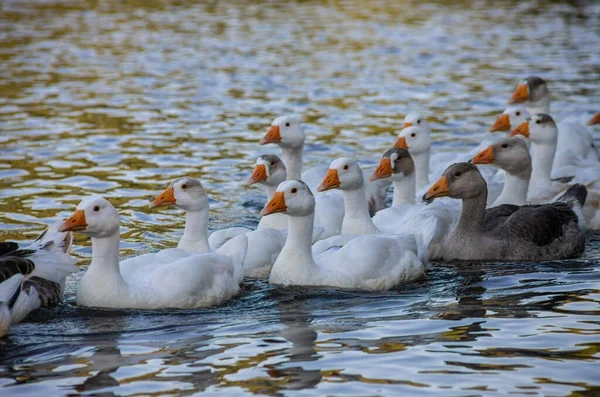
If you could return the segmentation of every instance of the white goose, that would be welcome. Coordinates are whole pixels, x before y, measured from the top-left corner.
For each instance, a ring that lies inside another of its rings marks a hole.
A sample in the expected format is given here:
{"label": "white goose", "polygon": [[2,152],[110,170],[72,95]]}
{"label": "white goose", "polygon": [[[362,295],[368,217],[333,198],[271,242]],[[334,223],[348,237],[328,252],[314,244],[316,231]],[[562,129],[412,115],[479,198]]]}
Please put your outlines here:
{"label": "white goose", "polygon": [[[186,177],[175,181],[160,195],[152,202],[151,207],[174,205],[186,211],[186,221],[184,233],[177,247],[190,252],[208,253],[214,251],[230,257],[238,258],[241,262],[246,277],[260,279],[267,278],[274,263],[286,240],[287,230],[264,228],[252,231],[244,228],[235,228],[219,230],[213,233],[229,234],[234,237],[229,239],[219,246],[215,245],[208,236],[208,213],[209,209],[208,198],[199,180]],[[322,228],[316,230],[314,238],[318,238]],[[225,240],[218,237],[218,241]],[[242,233],[238,233],[241,229]]]}
{"label": "white goose", "polygon": [[[557,149],[553,167],[563,167],[569,165],[581,165],[583,161],[588,164],[600,161],[600,155],[593,143],[593,139],[589,130],[576,117],[569,117],[557,124],[558,132]],[[550,114],[550,92],[546,81],[539,77],[534,76],[530,76],[521,81],[513,93],[511,99],[507,102],[515,104],[524,104],[530,114]]]}
{"label": "white goose", "polygon": [[513,106],[505,109],[503,113],[499,116],[491,127],[490,126],[489,132],[506,132],[510,133],[517,126],[523,122],[528,118],[530,114],[524,107],[518,106]]}
{"label": "white goose", "polygon": [[[288,180],[297,179],[301,179],[307,183],[312,189],[316,189],[325,174],[328,166],[324,165],[314,167],[302,173],[303,161],[303,155],[305,139],[305,134],[302,126],[298,119],[292,116],[282,116],[275,119],[265,136],[258,142],[262,144],[274,143],[280,146],[282,150],[282,159],[286,167]],[[379,181],[371,184],[368,180],[368,175],[364,175],[365,183],[365,188],[368,199],[370,213],[374,214],[379,210],[385,207],[385,196],[386,190],[389,185],[386,181]],[[317,218],[320,224],[326,228],[325,235],[330,235],[327,231],[328,228],[323,217],[330,211],[323,211],[321,212],[319,208],[322,204],[317,201]],[[332,209],[340,204],[339,202],[334,202],[330,204]],[[339,195],[333,195],[339,199]],[[317,197],[322,196],[317,193]],[[343,215],[341,213],[340,222]]]}
{"label": "white goose", "polygon": [[60,231],[76,231],[92,237],[92,260],[86,272],[80,281],[76,300],[78,305],[94,307],[144,309],[175,308],[195,308],[216,305],[224,302],[238,293],[244,270],[239,263],[234,263],[231,258],[216,253],[198,254],[172,248],[167,263],[156,263],[159,259],[151,254],[143,255],[145,266],[138,266],[135,271],[130,270],[126,279],[121,272],[119,264],[119,215],[115,208],[104,198],[93,196],[82,201],[75,212],[61,227]]}
{"label": "white goose", "polygon": [[532,146],[532,169],[527,198],[528,202],[548,202],[564,190],[564,184],[552,182],[552,175],[572,176],[569,182],[585,184],[589,193],[583,209],[585,218],[588,228],[595,229],[600,229],[600,182],[598,178],[600,174],[600,164],[589,167],[566,166],[553,170],[554,158],[557,146],[559,132],[553,119],[548,114],[534,114],[511,132],[512,136],[521,135],[529,139]]}
{"label": "white goose", "polygon": [[[459,154],[454,152],[440,153],[436,154],[435,159],[431,155],[431,141],[426,122],[421,121],[421,127],[417,126],[410,126],[400,131],[396,142],[393,148],[402,148],[408,150],[414,160],[416,177],[417,191],[417,196],[420,198],[429,185],[430,177],[435,178],[445,170],[447,166],[461,159],[467,160],[469,157],[469,153]],[[488,183],[489,194],[488,199],[490,204],[499,195],[502,188],[501,181],[494,171],[487,170],[484,177]],[[434,165],[434,170],[430,173],[430,164]]]}
{"label": "white goose", "polygon": [[32,311],[38,308],[51,306],[55,305],[61,301],[65,285],[65,279],[67,275],[79,269],[75,266],[76,260],[69,255],[72,243],[72,233],[59,232],[62,220],[49,226],[32,244],[22,247],[12,242],[0,242],[0,337],[9,332],[9,327],[20,322]]}
{"label": "white goose", "polygon": [[384,233],[392,233],[412,235],[421,235],[424,244],[428,249],[430,259],[442,259],[444,242],[450,233],[460,214],[460,204],[452,202],[448,203],[437,201],[427,205],[415,203],[416,186],[415,175],[415,164],[407,150],[400,148],[394,148],[385,152],[377,168],[370,179],[391,178],[393,185],[393,199],[391,207],[379,211],[372,219],[376,227]]}
{"label": "white goose", "polygon": [[415,237],[407,236],[393,236],[371,235],[355,237],[338,250],[331,249],[314,255],[311,248],[311,241],[315,203],[314,196],[306,184],[297,180],[288,180],[281,184],[271,200],[260,214],[266,216],[273,213],[286,212],[290,218],[288,239],[271,272],[269,282],[274,284],[324,286],[368,290],[386,290],[398,284],[418,280],[425,275],[425,262],[421,258],[424,248],[419,249]]}

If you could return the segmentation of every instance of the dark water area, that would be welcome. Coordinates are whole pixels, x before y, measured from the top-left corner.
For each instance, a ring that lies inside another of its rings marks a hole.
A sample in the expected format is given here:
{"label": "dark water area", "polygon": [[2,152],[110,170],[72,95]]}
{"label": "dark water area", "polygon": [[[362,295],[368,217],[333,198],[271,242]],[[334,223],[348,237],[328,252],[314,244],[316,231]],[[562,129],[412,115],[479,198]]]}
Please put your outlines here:
{"label": "dark water area", "polygon": [[[434,151],[467,151],[491,136],[486,131],[504,107],[518,79],[538,73],[550,82],[555,119],[578,114],[583,120],[600,110],[600,5],[593,2],[302,1],[285,3],[131,1],[109,2],[89,1],[0,1],[0,239],[30,241],[51,221],[69,216],[82,197],[94,193],[108,198],[121,212],[123,257],[174,246],[183,229],[184,218],[178,209],[147,210],[148,199],[176,177],[188,175],[201,179],[211,198],[211,229],[241,225],[254,227],[265,199],[262,189],[242,187],[259,153],[279,151],[256,143],[275,116],[292,113],[302,117],[308,138],[305,161],[308,167],[352,154],[370,166],[393,144],[406,112],[423,111],[433,128]],[[73,303],[78,280],[90,260],[90,240],[78,235],[74,255],[80,258],[80,273],[69,277],[65,300],[57,307],[35,312],[0,341],[0,396],[124,395],[264,395],[395,396],[399,395],[480,396],[509,395],[600,396],[600,237],[591,237],[581,260],[537,263],[431,264],[426,280],[385,292],[372,293],[306,288],[276,288],[263,281],[247,281],[240,295],[223,306],[199,310],[117,311],[80,308]]]}

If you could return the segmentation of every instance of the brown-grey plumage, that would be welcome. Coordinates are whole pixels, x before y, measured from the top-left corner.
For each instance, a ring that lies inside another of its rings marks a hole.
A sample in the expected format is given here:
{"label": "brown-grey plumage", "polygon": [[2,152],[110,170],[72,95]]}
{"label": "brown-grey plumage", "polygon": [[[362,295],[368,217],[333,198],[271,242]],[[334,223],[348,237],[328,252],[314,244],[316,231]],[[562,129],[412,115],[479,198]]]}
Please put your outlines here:
{"label": "brown-grey plumage", "polygon": [[549,90],[547,84],[545,80],[539,77],[535,76],[530,76],[525,78],[523,82],[528,85],[529,93],[529,100],[534,102],[538,101],[545,97],[549,94]]}
{"label": "brown-grey plumage", "polygon": [[532,166],[531,157],[526,143],[524,139],[517,137],[509,137],[498,140],[498,141],[491,145],[494,157],[494,165],[504,170],[510,174],[525,180],[529,180],[531,176]]}
{"label": "brown-grey plumage", "polygon": [[395,174],[401,173],[406,176],[407,176],[413,173],[415,169],[414,161],[408,150],[399,147],[397,148],[393,148],[388,150],[384,153],[383,158],[390,158],[392,167],[392,172]]}
{"label": "brown-grey plumage", "polygon": [[485,181],[475,166],[468,163],[456,163],[447,168],[443,174],[446,179],[447,189],[447,196],[462,200],[462,209],[459,221],[444,245],[444,260],[540,260],[563,259],[578,257],[583,253],[585,244],[585,234],[579,229],[577,216],[567,203],[557,202],[548,204],[519,206],[513,205],[503,205],[486,210],[487,188]]}

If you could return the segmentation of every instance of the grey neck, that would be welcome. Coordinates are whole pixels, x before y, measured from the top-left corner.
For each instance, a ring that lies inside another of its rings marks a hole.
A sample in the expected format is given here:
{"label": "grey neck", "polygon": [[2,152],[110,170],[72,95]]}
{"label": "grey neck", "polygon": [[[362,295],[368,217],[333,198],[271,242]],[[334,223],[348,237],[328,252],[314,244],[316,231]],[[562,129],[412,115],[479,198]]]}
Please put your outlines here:
{"label": "grey neck", "polygon": [[416,186],[416,180],[415,173],[413,172],[407,176],[404,176],[398,179],[393,179],[393,187],[394,185],[392,207],[396,206],[407,205],[411,205],[415,204]]}
{"label": "grey neck", "polygon": [[287,147],[282,147],[282,160],[286,168],[287,174],[287,180],[301,180],[303,161],[303,146],[299,148]]}
{"label": "grey neck", "polygon": [[532,142],[533,150],[532,166],[531,181],[531,185],[537,188],[542,188],[550,186],[552,184],[551,177],[552,166],[553,164],[557,145],[556,142],[550,142],[538,143]]}
{"label": "grey neck", "polygon": [[415,163],[415,168],[417,188],[419,190],[428,187],[429,183],[430,157],[430,149],[422,152],[414,155],[413,159]]}
{"label": "grey neck", "polygon": [[180,248],[190,252],[203,253],[209,253],[211,250],[208,241],[208,215],[209,209],[207,205],[204,209],[197,211],[190,211],[186,212],[186,220],[184,233],[178,244],[178,248]]}
{"label": "grey neck", "polygon": [[539,113],[550,114],[550,97],[551,96],[547,95],[535,102],[531,101],[528,102],[526,107],[527,111],[531,114],[537,114]]}
{"label": "grey neck", "polygon": [[483,193],[476,197],[462,200],[462,210],[456,228],[457,231],[463,233],[478,233],[482,228],[484,222],[487,199],[487,186]]}

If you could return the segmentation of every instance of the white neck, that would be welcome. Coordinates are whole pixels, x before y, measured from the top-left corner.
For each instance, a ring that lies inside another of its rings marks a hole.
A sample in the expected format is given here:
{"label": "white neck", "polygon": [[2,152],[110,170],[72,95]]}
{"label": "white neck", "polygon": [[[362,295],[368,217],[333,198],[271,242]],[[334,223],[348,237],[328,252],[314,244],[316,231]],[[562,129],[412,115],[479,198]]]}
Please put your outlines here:
{"label": "white neck", "polygon": [[552,184],[551,179],[552,163],[553,165],[556,149],[556,142],[548,143],[550,142],[540,143],[532,142],[533,153],[532,162],[532,170],[530,186],[535,189],[548,187]]}
{"label": "white neck", "polygon": [[428,187],[429,183],[430,157],[430,150],[426,150],[426,151],[416,154],[412,157],[415,163],[415,169],[417,185],[418,190]]}
{"label": "white neck", "polygon": [[342,225],[342,234],[360,235],[365,234],[379,233],[379,231],[372,221],[369,212],[368,204],[363,185],[360,188],[352,190],[343,190],[343,195],[345,212]]}
{"label": "white neck", "polygon": [[92,260],[86,272],[81,281],[90,280],[96,285],[107,289],[114,290],[127,285],[120,273],[119,262],[119,244],[120,240],[119,231],[107,237],[97,238],[92,238]]}
{"label": "white neck", "polygon": [[208,207],[198,211],[190,211],[186,212],[186,220],[184,233],[179,242],[177,247],[190,252],[203,253],[207,253],[211,252],[208,241]]}
{"label": "white neck", "polygon": [[504,204],[523,205],[526,203],[528,187],[529,187],[529,180],[520,178],[516,176],[505,173],[504,187],[500,195],[493,203],[490,207],[495,207]]}
{"label": "white neck", "polygon": [[527,111],[531,114],[535,114],[539,113],[550,114],[550,96],[548,95],[543,98],[539,100],[536,102],[529,102],[526,107]]}
{"label": "white neck", "polygon": [[405,176],[398,180],[393,180],[393,187],[394,185],[392,207],[397,206],[406,205],[410,205],[415,204],[416,187],[415,182],[415,174],[413,171],[409,176]]}
{"label": "white neck", "polygon": [[287,175],[287,180],[301,180],[302,169],[303,163],[303,146],[299,148],[291,148],[287,147],[282,149],[282,161],[286,167]]}
{"label": "white neck", "polygon": [[265,185],[265,190],[267,198],[267,202],[270,201],[277,189],[277,186]]}
{"label": "white neck", "polygon": [[277,267],[281,269],[282,267],[290,269],[295,272],[307,270],[314,265],[312,254],[312,237],[313,233],[314,211],[310,215],[304,216],[289,216],[288,232],[285,244],[274,265],[273,270]]}

